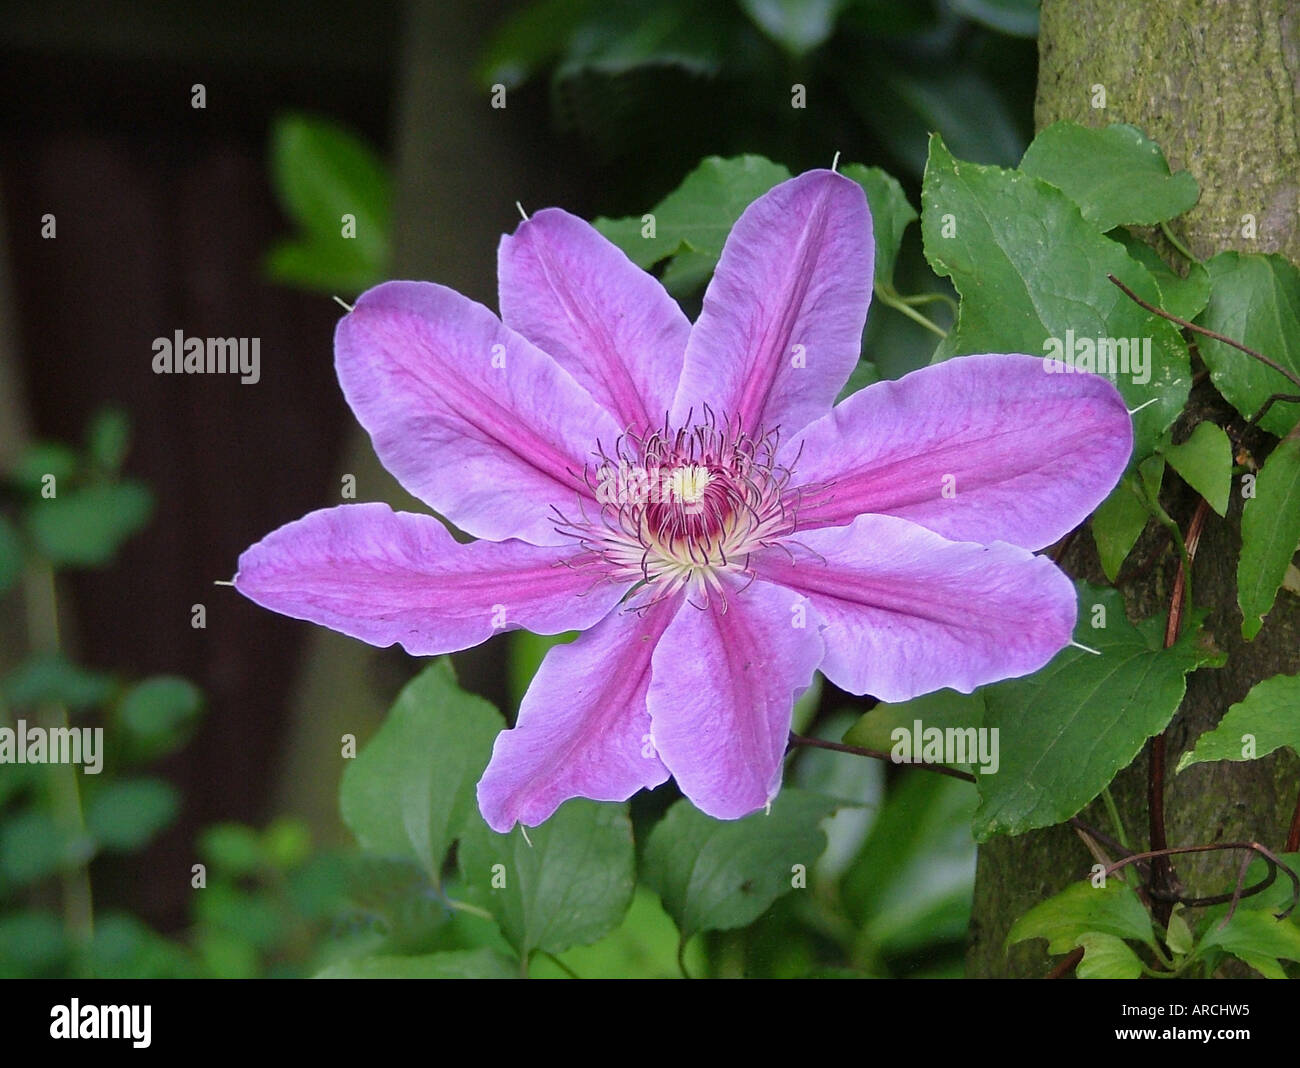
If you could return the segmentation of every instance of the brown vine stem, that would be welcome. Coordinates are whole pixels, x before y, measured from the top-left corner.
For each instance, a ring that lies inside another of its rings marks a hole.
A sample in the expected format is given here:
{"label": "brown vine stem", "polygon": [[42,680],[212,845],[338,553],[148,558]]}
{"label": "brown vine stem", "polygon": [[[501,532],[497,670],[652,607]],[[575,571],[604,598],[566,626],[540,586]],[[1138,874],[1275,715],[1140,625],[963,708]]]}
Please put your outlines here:
{"label": "brown vine stem", "polygon": [[821,739],[804,736],[791,732],[789,739],[789,748],[800,747],[817,748],[875,759],[897,764],[901,767],[909,767],[922,769],[973,783],[977,781],[974,775],[945,765],[921,762],[902,762],[894,761],[891,755],[882,751]]}
{"label": "brown vine stem", "polygon": [[[1161,852],[1168,848],[1164,802],[1166,758],[1166,739],[1163,731],[1151,741],[1148,774],[1149,843],[1154,851],[1151,873],[1150,886],[1153,903],[1153,913],[1162,926],[1167,926],[1173,907],[1171,897],[1176,892],[1173,867],[1168,854]],[[1186,573],[1194,560],[1202,531],[1209,509],[1208,502],[1201,497],[1189,526],[1185,540],[1186,560],[1180,559],[1171,596],[1164,643],[1166,649],[1175,644],[1180,634],[1187,604],[1187,592],[1190,576]]]}
{"label": "brown vine stem", "polygon": [[1300,797],[1298,797],[1297,802],[1284,848],[1285,852],[1292,853],[1300,851]]}
{"label": "brown vine stem", "polygon": [[1151,304],[1139,297],[1113,274],[1107,274],[1108,279],[1137,304],[1152,313],[1184,328],[1234,347],[1281,374],[1296,385],[1300,387],[1300,376],[1280,365],[1268,357],[1227,336],[1188,321]]}

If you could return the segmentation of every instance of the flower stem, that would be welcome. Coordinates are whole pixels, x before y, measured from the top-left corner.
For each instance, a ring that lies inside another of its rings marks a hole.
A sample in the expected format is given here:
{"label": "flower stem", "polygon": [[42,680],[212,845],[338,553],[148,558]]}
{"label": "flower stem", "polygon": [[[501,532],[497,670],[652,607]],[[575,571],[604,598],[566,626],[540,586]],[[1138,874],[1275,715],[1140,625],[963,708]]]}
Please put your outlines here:
{"label": "flower stem", "polygon": [[893,308],[937,335],[941,338],[947,338],[947,333],[930,319],[918,312],[901,298],[891,287],[877,286],[874,293],[880,301],[888,306]]}
{"label": "flower stem", "polygon": [[[94,933],[93,898],[88,866],[89,856],[83,845],[88,837],[75,764],[53,764],[49,765],[49,796],[53,819],[62,841],[75,844],[77,859],[75,864],[65,868],[60,876],[64,922],[70,940],[81,952],[87,949]],[[24,577],[24,595],[29,646],[33,652],[52,654],[59,650],[60,645],[54,572],[47,562],[30,563]],[[41,720],[46,729],[57,728],[66,730],[70,724],[67,709],[63,703],[51,703],[41,708]]]}
{"label": "flower stem", "polygon": [[1189,261],[1194,263],[1199,261],[1178,238],[1174,235],[1167,222],[1161,221],[1159,225],[1161,230],[1165,237],[1174,248]]}

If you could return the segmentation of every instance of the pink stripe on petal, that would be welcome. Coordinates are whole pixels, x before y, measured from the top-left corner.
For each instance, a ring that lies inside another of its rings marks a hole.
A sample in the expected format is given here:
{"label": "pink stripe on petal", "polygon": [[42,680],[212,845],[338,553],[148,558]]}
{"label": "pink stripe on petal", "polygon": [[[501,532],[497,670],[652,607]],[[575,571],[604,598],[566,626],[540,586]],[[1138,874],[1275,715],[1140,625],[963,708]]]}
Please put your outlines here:
{"label": "pink stripe on petal", "polygon": [[907,518],[951,539],[984,542],[999,540],[1034,550],[1053,543],[1084,520],[1108,494],[1123,473],[1132,449],[1132,422],[1121,395],[1106,378],[1089,374],[1046,373],[1041,359],[1023,355],[974,355],[955,358],[917,370],[899,380],[876,383],[850,397],[783,446],[782,457],[789,464],[799,451],[795,484],[833,483],[826,492],[808,492],[798,508],[799,529],[843,525],[864,512]]}
{"label": "pink stripe on petal", "polygon": [[752,562],[760,577],[806,596],[825,626],[826,657],[820,668],[833,683],[854,694],[868,693],[886,702],[898,702],[945,687],[968,693],[978,685],[1035,672],[1071,641],[1077,611],[1076,594],[1068,578],[1048,559],[1005,543],[952,542],[906,519],[863,514],[847,526],[800,532],[785,544],[790,553],[772,548]]}
{"label": "pink stripe on petal", "polygon": [[808,687],[824,652],[817,625],[802,595],[760,581],[743,588],[729,580],[726,603],[714,593],[705,609],[684,603],[660,640],[653,659],[653,674],[648,701],[655,745],[683,793],[703,812],[720,819],[736,819],[763,807],[778,792],[795,699]]}
{"label": "pink stripe on petal", "polygon": [[613,414],[620,427],[640,431],[663,423],[676,391],[691,323],[659,283],[586,222],[557,208],[537,212],[501,241],[498,258],[502,321],[548,353]]}
{"label": "pink stripe on petal", "polygon": [[338,325],[335,342],[337,372],[346,398],[372,439],[380,460],[405,488],[472,535],[497,540],[515,537],[537,544],[560,544],[552,508],[572,513],[579,498],[592,499],[582,475],[599,439],[612,444],[619,434],[617,423],[552,358],[500,323],[490,311],[445,287],[421,282],[389,282],[367,291]]}
{"label": "pink stripe on petal", "polygon": [[553,648],[547,654],[521,704],[517,725],[498,734],[490,763],[478,785],[478,807],[488,825],[500,833],[510,830],[516,822],[533,827],[545,821],[565,800],[575,797],[621,802],[640,789],[657,786],[669,776],[650,741],[651,723],[645,707],[652,654],[673,614],[673,602],[665,601],[639,614],[627,610],[615,612],[572,643]]}
{"label": "pink stripe on petal", "polygon": [[874,253],[871,218],[861,186],[831,171],[817,169],[780,184],[751,204],[732,229],[688,342],[681,382],[673,408],[673,425],[682,425],[691,411],[698,420],[705,403],[720,415],[738,416],[745,431],[781,429],[787,436],[826,413],[856,364],[871,291]]}
{"label": "pink stripe on petal", "polygon": [[502,631],[523,628],[546,634],[591,627],[611,610],[624,591],[608,583],[596,584],[593,573],[564,565],[556,548],[540,548],[520,541],[457,543],[440,521],[433,517],[392,511],[387,505],[369,502],[319,510],[275,530],[241,555],[234,586],[257,604],[293,618],[306,620],[380,647],[400,643],[411,655],[434,655],[471,647]]}

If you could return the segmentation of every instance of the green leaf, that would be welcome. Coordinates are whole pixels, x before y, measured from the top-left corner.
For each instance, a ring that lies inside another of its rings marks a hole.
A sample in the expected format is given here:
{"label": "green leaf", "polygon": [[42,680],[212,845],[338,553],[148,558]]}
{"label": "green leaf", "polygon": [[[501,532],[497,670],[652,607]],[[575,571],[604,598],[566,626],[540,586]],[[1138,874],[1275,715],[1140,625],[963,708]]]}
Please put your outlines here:
{"label": "green leaf", "polygon": [[860,390],[881,380],[880,370],[874,363],[862,359],[855,367],[836,400],[836,404]]}
{"label": "green leaf", "polygon": [[11,978],[50,974],[63,963],[68,951],[68,944],[61,920],[53,912],[25,910],[0,916],[0,977]]}
{"label": "green leaf", "polygon": [[[1300,372],[1300,269],[1280,254],[1247,254],[1224,251],[1206,262],[1212,286],[1209,303],[1197,321],[1201,325],[1233,339],[1266,356],[1293,373]],[[1273,393],[1296,394],[1300,389],[1283,375],[1233,347],[1206,337],[1198,337],[1198,345],[1217,389],[1244,416],[1251,419]],[[1300,420],[1300,404],[1279,402],[1271,407],[1259,426],[1280,437],[1286,435]]]}
{"label": "green leaf", "polygon": [[[1067,361],[1086,370],[1091,352],[1094,365],[1116,384],[1131,410],[1151,402],[1134,416],[1134,464],[1150,454],[1160,436],[1181,413],[1191,381],[1187,347],[1172,324],[1141,309],[1106,279],[1112,273],[1146,300],[1157,301],[1160,293],[1148,271],[1081,217],[1077,206],[1055,187],[1025,174],[955,160],[940,139],[934,136],[922,190],[922,231],[926,256],[937,274],[951,278],[962,298],[957,325],[950,335],[953,353],[1003,352],[1073,358]],[[1097,360],[1098,341],[1106,344],[1107,357]]]}
{"label": "green leaf", "polygon": [[106,409],[96,414],[89,425],[87,433],[87,448],[92,461],[101,469],[111,475],[116,475],[125,459],[129,447],[130,437],[129,419],[120,409]]}
{"label": "green leaf", "polygon": [[684,800],[675,803],[651,833],[644,852],[642,874],[644,882],[659,893],[665,909],[674,919],[684,941],[701,931],[744,927],[766,911],[775,900],[792,889],[792,867],[797,864],[809,871],[826,847],[826,836],[819,824],[840,805],[835,799],[787,788],[773,801],[770,813],[758,812],[736,821],[720,821],[706,815]]}
{"label": "green leaf", "polygon": [[1091,518],[1090,526],[1105,576],[1111,582],[1115,581],[1124,562],[1151,518],[1150,512],[1134,490],[1134,476],[1126,475],[1096,510]]}
{"label": "green leaf", "polygon": [[642,268],[646,268],[686,250],[698,253],[697,269],[707,262],[710,272],[716,264],[726,238],[735,222],[751,202],[790,176],[788,169],[756,154],[729,158],[707,157],[683,181],[681,185],[654,208],[654,237],[644,237],[647,226],[640,215],[614,220],[598,217],[592,224]]}
{"label": "green leaf", "polygon": [[571,642],[578,636],[578,632],[566,632],[554,635],[540,635],[524,629],[510,632],[510,692],[516,706],[520,704],[545,656],[554,646]]}
{"label": "green leaf", "polygon": [[376,854],[415,859],[437,886],[444,857],[474,806],[474,785],[486,766],[502,720],[496,709],[483,699],[465,693],[457,685],[450,660],[443,657],[428,667],[402,690],[379,731],[345,769],[340,791],[341,815],[364,849]]}
{"label": "green leaf", "polygon": [[1259,471],[1255,486],[1255,496],[1245,501],[1242,520],[1242,548],[1237,570],[1238,602],[1243,617],[1242,634],[1248,640],[1253,639],[1262,627],[1264,617],[1270,610],[1300,541],[1300,439],[1286,439],[1276,447]]}
{"label": "green leaf", "polygon": [[1300,927],[1286,919],[1279,920],[1268,910],[1242,908],[1237,910],[1225,926],[1214,924],[1201,940],[1193,959],[1203,958],[1211,950],[1217,949],[1240,957],[1265,974],[1269,974],[1255,962],[1282,959],[1300,961]]}
{"label": "green leaf", "polygon": [[87,806],[86,823],[89,834],[103,848],[110,851],[129,852],[141,848],[173,821],[180,808],[180,795],[174,787],[161,779],[139,778],[107,783],[91,795]]}
{"label": "green leaf", "polygon": [[874,279],[876,285],[893,286],[895,265],[906,228],[919,217],[897,180],[880,168],[851,164],[840,169],[843,175],[861,185],[867,195],[872,221],[875,250],[874,263]]}
{"label": "green leaf", "polygon": [[[656,895],[643,885],[637,887],[633,902],[619,927],[593,945],[573,947],[564,954],[563,962],[584,979],[607,978],[680,978],[677,956],[679,936],[674,922],[663,909]],[[696,941],[684,953],[689,975],[698,976],[705,973],[707,962],[701,942]],[[549,963],[542,959],[536,961],[534,975],[541,976]]]}
{"label": "green leaf", "polygon": [[1226,433],[1214,423],[1202,422],[1197,424],[1187,441],[1178,445],[1165,445],[1160,449],[1168,462],[1189,486],[1204,497],[1217,514],[1225,517],[1231,488],[1233,462],[1232,447]]}
{"label": "green leaf", "polygon": [[149,678],[131,688],[122,699],[116,714],[118,725],[128,737],[132,757],[140,761],[154,759],[173,750],[183,743],[199,716],[203,705],[203,694],[194,684],[179,676],[162,675]]}
{"label": "green leaf", "polygon": [[4,516],[0,514],[0,596],[6,593],[14,584],[21,574],[24,564],[24,549],[21,538],[15,528]]}
{"label": "green leaf", "polygon": [[477,79],[481,87],[486,89],[500,82],[509,88],[521,85],[561,53],[569,40],[593,9],[594,0],[533,0],[514,11],[497,27],[490,38],[477,72]]}
{"label": "green leaf", "polygon": [[1131,256],[1145,266],[1156,281],[1161,297],[1158,305],[1166,311],[1183,319],[1194,320],[1205,308],[1210,296],[1210,277],[1203,263],[1191,262],[1186,278],[1175,272],[1152,247],[1130,232],[1119,228],[1107,235],[1123,244]]}
{"label": "green leaf", "polygon": [[986,27],[1011,36],[1033,38],[1038,35],[1040,0],[949,0],[949,6],[957,13]]}
{"label": "green leaf", "polygon": [[1079,979],[1136,979],[1142,975],[1143,964],[1136,953],[1120,938],[1110,934],[1089,932],[1079,937],[1079,943],[1084,949],[1084,956],[1075,969]]}
{"label": "green leaf", "polygon": [[1181,909],[1172,913],[1166,930],[1166,943],[1169,949],[1175,954],[1184,955],[1192,951],[1195,941],[1193,934],[1182,913]]}
{"label": "green leaf", "polygon": [[1019,169],[1060,189],[1080,207],[1083,217],[1104,232],[1120,225],[1151,225],[1173,218],[1192,208],[1200,195],[1197,181],[1188,170],[1171,174],[1161,149],[1135,126],[1121,123],[1095,129],[1064,120],[1042,130],[1027,149]]}
{"label": "green leaf", "polygon": [[626,806],[573,799],[560,807],[545,823],[528,831],[531,846],[518,826],[507,835],[496,834],[474,816],[459,846],[459,862],[467,893],[495,916],[509,944],[525,959],[538,949],[557,954],[573,945],[594,943],[619,925],[633,898],[635,861],[631,828]]}
{"label": "green leaf", "polygon": [[314,977],[320,979],[510,979],[519,977],[519,964],[491,948],[469,950],[450,950],[419,956],[377,956],[337,963],[326,968]]}
{"label": "green leaf", "polygon": [[1286,745],[1300,754],[1300,676],[1277,675],[1257,683],[1241,701],[1231,706],[1214,729],[1203,734],[1197,739],[1194,749],[1183,754],[1177,766],[1179,772],[1193,764],[1221,760],[1242,761],[1261,758]]}
{"label": "green leaf", "polygon": [[[293,217],[304,233],[301,243],[278,246],[267,265],[274,277],[320,288],[336,285],[357,289],[383,278],[389,258],[391,215],[391,184],[383,164],[363,141],[331,121],[290,114],[277,119],[271,132],[271,169],[276,192],[287,213]],[[345,216],[353,217],[355,237],[344,237]]]}
{"label": "green leaf", "polygon": [[62,869],[88,859],[93,851],[93,844],[86,838],[73,838],[61,831],[47,812],[40,809],[31,809],[19,813],[0,823],[0,883],[7,881],[21,885],[49,876]]}
{"label": "green leaf", "polygon": [[55,487],[60,493],[64,486],[74,479],[80,466],[80,461],[76,452],[67,446],[59,443],[36,443],[27,447],[20,456],[8,479],[21,490],[28,495],[37,495],[43,490],[47,476],[53,476]]}
{"label": "green leaf", "polygon": [[1116,590],[1077,583],[1080,601],[1075,640],[1100,652],[1100,656],[1069,646],[1035,674],[985,687],[985,727],[999,730],[1000,766],[997,774],[979,775],[980,806],[973,825],[978,840],[1057,824],[1081,811],[1136,756],[1147,739],[1163,730],[1176,711],[1185,692],[1185,674],[1215,659],[1198,641],[1197,628],[1191,625],[1172,648],[1162,648],[1163,617],[1135,627],[1126,620],[1122,595]]}
{"label": "green leaf", "polygon": [[32,656],[7,676],[0,685],[0,691],[9,703],[28,707],[46,703],[62,704],[73,710],[95,706],[106,700],[112,691],[113,683],[108,676],[81,668],[58,652]]}
{"label": "green leaf", "polygon": [[245,825],[234,823],[222,823],[206,828],[202,833],[199,843],[200,856],[223,874],[242,876],[251,874],[258,869],[262,861],[261,843],[256,831]]}
{"label": "green leaf", "polygon": [[867,841],[841,881],[840,896],[858,931],[854,945],[879,955],[911,953],[936,943],[963,941],[969,928],[977,853],[970,829],[977,798],[974,784],[917,770],[894,778],[887,788],[883,806],[878,807]]}
{"label": "green leaf", "polygon": [[1035,937],[1047,938],[1049,954],[1069,953],[1089,934],[1105,934],[1120,939],[1132,939],[1154,947],[1156,943],[1150,916],[1132,888],[1116,879],[1109,879],[1103,887],[1095,887],[1088,881],[1071,883],[1066,889],[1042,902],[1014,922],[1006,940],[1007,946]]}
{"label": "green leaf", "polygon": [[815,49],[825,42],[834,31],[835,23],[844,0],[739,0],[740,6],[766,35],[786,49],[793,56],[800,57]]}
{"label": "green leaf", "polygon": [[316,239],[307,241],[287,240],[273,245],[265,259],[265,270],[271,279],[286,285],[323,292],[355,294],[383,280],[386,271],[382,264],[358,255],[347,240],[332,241]]}
{"label": "green leaf", "polygon": [[154,500],[147,488],[137,481],[125,480],[111,484],[102,484],[59,491],[58,497],[35,500],[26,507],[25,516],[28,532],[36,548],[55,565],[78,567],[98,567],[111,561],[121,544],[144,527],[152,514]]}
{"label": "green leaf", "polygon": [[849,744],[890,753],[896,746],[895,731],[902,730],[911,736],[915,721],[921,721],[923,728],[954,729],[979,728],[984,722],[984,702],[982,693],[962,694],[947,688],[896,704],[880,703],[861,717],[845,735],[843,741]]}

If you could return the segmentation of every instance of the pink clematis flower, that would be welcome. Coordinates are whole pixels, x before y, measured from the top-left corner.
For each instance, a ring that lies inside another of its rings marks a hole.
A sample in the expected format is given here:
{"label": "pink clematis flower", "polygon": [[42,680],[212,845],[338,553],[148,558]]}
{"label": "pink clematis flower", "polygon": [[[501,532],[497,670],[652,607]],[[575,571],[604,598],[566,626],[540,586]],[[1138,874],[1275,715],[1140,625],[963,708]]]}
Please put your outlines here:
{"label": "pink clematis flower", "polygon": [[860,186],[825,169],[784,182],[751,204],[732,230],[694,326],[658,283],[582,220],[555,208],[538,212],[500,242],[500,317],[444,286],[391,281],[366,292],[336,329],[336,368],[345,395],[385,465],[409,491],[480,541],[460,545],[439,520],[370,503],[323,509],[278,529],[240,556],[236,588],[260,605],[384,647],[396,642],[416,656],[470,648],[503,629],[585,633],[548,653],[522,703],[516,727],[502,732],[477,790],[481,814],[496,831],[543,822],[568,797],[621,800],[671,777],[701,811],[729,820],[761,808],[778,792],[794,702],[818,669],[844,690],[896,702],[947,686],[961,691],[1037,670],[1071,640],[1077,607],[1071,582],[1039,550],[1078,525],[1117,483],[1131,452],[1132,422],[1116,389],[1101,376],[1045,374],[1042,360],[1023,355],[962,356],[868,388],[831,407],[857,361],[873,278],[871,217]]}

